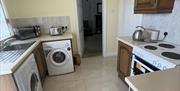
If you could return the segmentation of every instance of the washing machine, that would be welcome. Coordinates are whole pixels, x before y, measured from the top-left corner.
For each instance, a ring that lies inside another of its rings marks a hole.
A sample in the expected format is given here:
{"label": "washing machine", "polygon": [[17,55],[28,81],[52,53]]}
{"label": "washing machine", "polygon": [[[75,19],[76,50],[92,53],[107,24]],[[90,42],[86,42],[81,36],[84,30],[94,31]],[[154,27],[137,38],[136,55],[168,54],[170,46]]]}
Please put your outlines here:
{"label": "washing machine", "polygon": [[60,41],[44,42],[43,45],[44,52],[46,60],[48,70],[48,74],[51,76],[55,75],[59,75],[69,73],[74,72],[73,58],[72,53],[71,40],[62,40]]}
{"label": "washing machine", "polygon": [[43,91],[42,89],[42,85],[39,77],[39,73],[37,67],[34,56],[32,53],[25,61],[13,74],[13,75],[15,79],[16,84],[18,89],[18,91]]}

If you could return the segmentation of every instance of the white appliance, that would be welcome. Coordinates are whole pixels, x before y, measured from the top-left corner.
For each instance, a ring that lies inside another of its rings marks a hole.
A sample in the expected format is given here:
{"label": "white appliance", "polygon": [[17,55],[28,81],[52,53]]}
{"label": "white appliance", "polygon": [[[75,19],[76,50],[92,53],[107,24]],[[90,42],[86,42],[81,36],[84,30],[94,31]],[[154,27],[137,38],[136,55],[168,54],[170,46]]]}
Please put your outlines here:
{"label": "white appliance", "polygon": [[49,33],[51,36],[60,35],[64,34],[67,30],[67,26],[55,26],[57,27],[53,26],[52,26],[49,31]]}
{"label": "white appliance", "polygon": [[43,91],[42,88],[41,82],[40,80],[38,71],[34,56],[32,53],[25,61],[14,73],[14,75],[13,73],[18,89],[18,91]]}
{"label": "white appliance", "polygon": [[151,43],[134,47],[133,50],[133,55],[131,68],[131,75],[135,75],[142,74],[150,72],[152,72],[160,70],[164,70],[177,67],[180,67],[180,46],[178,45],[166,42],[161,42],[157,43]]}
{"label": "white appliance", "polygon": [[74,72],[73,58],[72,53],[71,41],[69,40],[62,40],[60,41],[44,42],[43,45],[44,52],[45,54],[47,66],[49,75],[57,75],[64,74],[72,72]]}

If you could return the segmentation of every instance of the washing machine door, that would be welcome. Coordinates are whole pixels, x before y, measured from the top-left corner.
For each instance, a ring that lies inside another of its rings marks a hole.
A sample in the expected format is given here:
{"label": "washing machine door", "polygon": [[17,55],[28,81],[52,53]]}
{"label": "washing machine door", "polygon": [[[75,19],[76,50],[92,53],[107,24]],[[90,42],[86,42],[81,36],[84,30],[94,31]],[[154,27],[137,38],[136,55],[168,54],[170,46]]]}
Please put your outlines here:
{"label": "washing machine door", "polygon": [[70,57],[68,53],[66,53],[68,52],[63,49],[54,49],[56,50],[51,50],[48,55],[49,60],[53,65],[57,66],[61,66],[65,64],[69,61],[69,57]]}

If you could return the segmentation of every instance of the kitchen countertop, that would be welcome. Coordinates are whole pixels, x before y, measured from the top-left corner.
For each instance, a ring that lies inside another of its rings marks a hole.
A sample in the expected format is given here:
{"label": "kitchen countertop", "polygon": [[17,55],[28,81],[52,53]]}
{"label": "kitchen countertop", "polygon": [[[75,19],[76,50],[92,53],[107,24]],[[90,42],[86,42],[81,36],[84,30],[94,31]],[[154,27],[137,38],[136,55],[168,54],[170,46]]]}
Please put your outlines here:
{"label": "kitchen countertop", "polygon": [[12,45],[16,44],[20,44],[32,42],[36,42],[32,45],[30,45],[32,46],[28,48],[16,61],[17,62],[6,64],[0,64],[0,76],[3,75],[5,75],[13,73],[19,66],[20,65],[25,61],[25,60],[32,52],[41,42],[52,41],[60,40],[65,39],[72,39],[73,37],[72,33],[68,32],[64,33],[66,34],[56,36],[44,35],[39,36],[41,37],[25,40],[16,40],[11,43]]}
{"label": "kitchen countertop", "polygon": [[134,76],[125,78],[125,80],[130,87],[131,89],[132,87],[133,91],[180,91],[180,68],[175,68],[173,69],[172,69],[161,71],[154,72],[145,74],[139,75]]}
{"label": "kitchen countertop", "polygon": [[145,42],[134,41],[132,38],[132,36],[125,36],[121,37],[118,37],[117,39],[122,42],[132,47],[145,44],[147,43]]}

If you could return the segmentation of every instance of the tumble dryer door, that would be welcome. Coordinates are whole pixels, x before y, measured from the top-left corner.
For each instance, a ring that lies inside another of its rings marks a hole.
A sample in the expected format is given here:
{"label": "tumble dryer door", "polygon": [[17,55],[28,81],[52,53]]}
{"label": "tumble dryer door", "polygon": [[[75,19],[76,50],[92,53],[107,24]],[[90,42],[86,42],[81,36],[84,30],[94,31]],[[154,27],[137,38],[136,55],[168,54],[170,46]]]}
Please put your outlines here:
{"label": "tumble dryer door", "polygon": [[57,66],[61,66],[65,64],[69,61],[69,57],[70,57],[68,53],[66,53],[68,52],[62,49],[56,49],[51,51],[50,51],[48,55],[49,60],[53,65]]}
{"label": "tumble dryer door", "polygon": [[30,77],[29,75],[29,81],[28,79],[29,83],[28,81],[29,86],[27,87],[29,87],[28,91],[44,91],[42,89],[41,82],[39,78],[39,76],[37,72],[33,72],[32,70]]}
{"label": "tumble dryer door", "polygon": [[30,83],[31,87],[30,85],[31,89],[31,91],[38,91],[38,83],[39,81],[37,76],[36,73],[33,73],[31,76]]}

